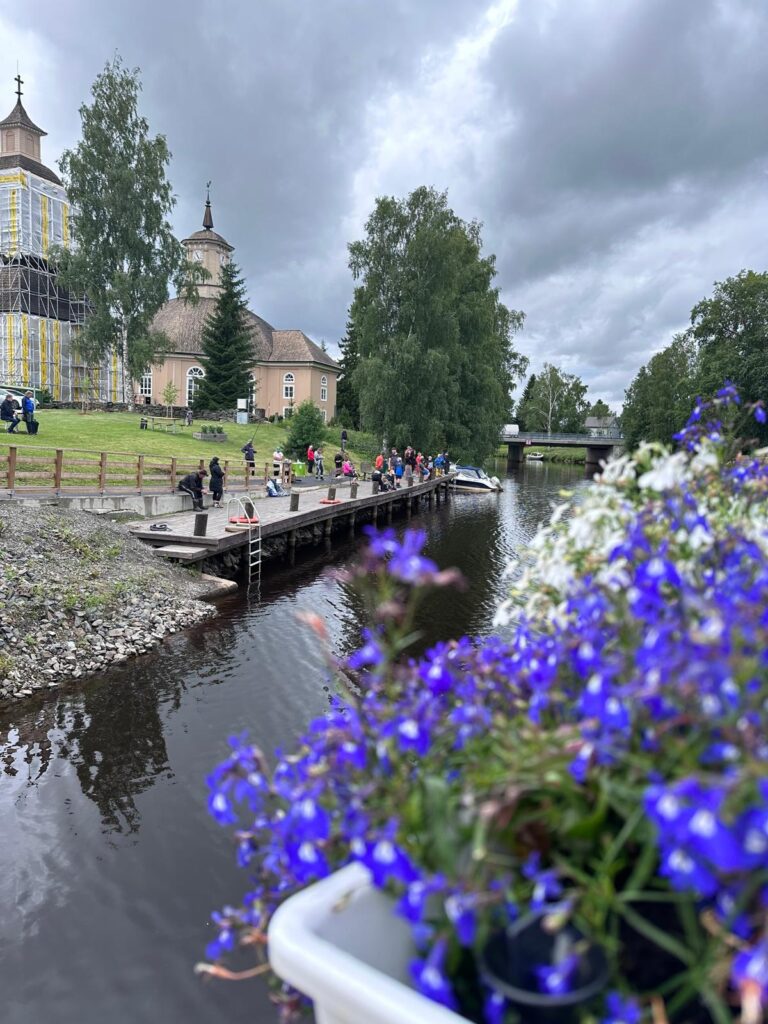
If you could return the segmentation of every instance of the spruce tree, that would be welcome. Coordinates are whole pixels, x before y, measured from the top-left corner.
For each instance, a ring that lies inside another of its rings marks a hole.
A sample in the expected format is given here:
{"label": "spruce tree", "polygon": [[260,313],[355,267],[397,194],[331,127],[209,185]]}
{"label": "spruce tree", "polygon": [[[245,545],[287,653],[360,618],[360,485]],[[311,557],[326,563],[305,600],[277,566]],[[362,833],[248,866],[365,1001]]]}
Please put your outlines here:
{"label": "spruce tree", "polygon": [[208,318],[203,329],[201,362],[206,374],[196,392],[194,403],[196,410],[216,411],[236,408],[237,398],[248,398],[254,354],[252,339],[246,316],[245,286],[234,263],[230,262],[222,267],[220,281],[221,288],[213,311]]}
{"label": "spruce tree", "polygon": [[350,318],[347,323],[346,335],[339,343],[341,353],[340,364],[340,374],[337,384],[337,417],[344,426],[356,429],[360,428],[360,413],[358,392],[354,376],[359,360],[359,352],[353,322]]}

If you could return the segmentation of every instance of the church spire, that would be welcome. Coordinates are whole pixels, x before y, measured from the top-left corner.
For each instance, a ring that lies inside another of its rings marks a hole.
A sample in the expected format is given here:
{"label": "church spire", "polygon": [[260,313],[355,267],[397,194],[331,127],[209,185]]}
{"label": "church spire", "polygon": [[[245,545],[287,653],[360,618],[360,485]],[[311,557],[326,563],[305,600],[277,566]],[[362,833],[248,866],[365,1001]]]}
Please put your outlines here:
{"label": "church spire", "polygon": [[207,197],[205,207],[203,222],[203,228],[207,230],[213,230],[213,222],[210,198],[210,187],[211,183],[210,180],[207,184]]}

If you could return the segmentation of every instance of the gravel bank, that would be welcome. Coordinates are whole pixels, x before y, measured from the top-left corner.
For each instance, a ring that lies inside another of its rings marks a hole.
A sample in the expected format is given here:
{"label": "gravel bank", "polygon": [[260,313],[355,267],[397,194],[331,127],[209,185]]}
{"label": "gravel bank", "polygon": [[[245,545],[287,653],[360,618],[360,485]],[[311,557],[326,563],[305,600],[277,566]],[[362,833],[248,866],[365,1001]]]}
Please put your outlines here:
{"label": "gravel bank", "polygon": [[0,703],[27,696],[71,678],[85,677],[156,646],[163,638],[215,614],[214,608],[198,599],[207,591],[206,584],[185,570],[160,561],[147,546],[131,537],[123,527],[85,513],[48,506],[36,508],[5,503],[0,504],[0,562],[3,568],[0,589]]}

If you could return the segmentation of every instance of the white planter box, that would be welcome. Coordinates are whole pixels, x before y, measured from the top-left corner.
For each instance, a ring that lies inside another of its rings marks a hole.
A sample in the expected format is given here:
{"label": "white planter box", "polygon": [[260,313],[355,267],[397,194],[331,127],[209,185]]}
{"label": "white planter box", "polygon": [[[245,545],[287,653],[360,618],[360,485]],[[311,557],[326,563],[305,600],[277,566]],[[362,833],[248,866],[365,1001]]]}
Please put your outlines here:
{"label": "white planter box", "polygon": [[392,913],[391,904],[385,895],[371,885],[367,869],[354,863],[287,900],[276,912],[269,928],[269,960],[276,974],[313,1000],[317,1024],[466,1024],[465,1019],[420,995],[411,985],[408,964],[415,954],[407,923]]}

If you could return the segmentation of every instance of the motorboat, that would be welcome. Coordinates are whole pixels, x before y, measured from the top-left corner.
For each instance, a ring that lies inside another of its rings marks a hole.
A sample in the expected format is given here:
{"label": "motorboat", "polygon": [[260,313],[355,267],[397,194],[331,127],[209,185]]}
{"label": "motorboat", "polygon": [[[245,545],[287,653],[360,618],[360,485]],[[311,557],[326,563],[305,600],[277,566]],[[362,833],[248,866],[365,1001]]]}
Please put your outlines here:
{"label": "motorboat", "polygon": [[544,454],[541,452],[531,452],[526,454],[526,461],[542,461],[544,458]]}
{"label": "motorboat", "polygon": [[453,482],[453,489],[458,492],[469,493],[485,493],[498,492],[502,490],[501,483],[497,477],[489,477],[481,467],[456,465],[455,470],[455,476]]}

